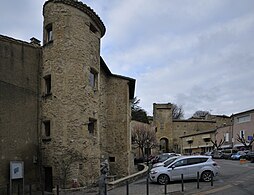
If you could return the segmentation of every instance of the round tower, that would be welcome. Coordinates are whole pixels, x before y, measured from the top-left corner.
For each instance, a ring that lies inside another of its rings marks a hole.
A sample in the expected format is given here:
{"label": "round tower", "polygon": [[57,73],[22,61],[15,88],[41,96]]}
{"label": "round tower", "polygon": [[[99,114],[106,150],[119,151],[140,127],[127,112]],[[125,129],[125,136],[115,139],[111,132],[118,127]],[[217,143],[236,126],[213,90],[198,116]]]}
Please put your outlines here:
{"label": "round tower", "polygon": [[[45,186],[51,186],[59,182],[64,187],[70,186],[73,178],[81,185],[88,185],[97,181],[99,176],[100,161],[99,132],[98,128],[99,118],[99,94],[100,52],[100,40],[105,33],[105,26],[97,14],[89,7],[81,2],[73,0],[49,0],[44,4],[43,11],[44,20],[43,29],[43,58],[41,76],[42,109],[41,118],[41,146],[43,150],[42,155],[42,163],[44,171]],[[63,170],[64,165],[71,167],[70,170]]]}

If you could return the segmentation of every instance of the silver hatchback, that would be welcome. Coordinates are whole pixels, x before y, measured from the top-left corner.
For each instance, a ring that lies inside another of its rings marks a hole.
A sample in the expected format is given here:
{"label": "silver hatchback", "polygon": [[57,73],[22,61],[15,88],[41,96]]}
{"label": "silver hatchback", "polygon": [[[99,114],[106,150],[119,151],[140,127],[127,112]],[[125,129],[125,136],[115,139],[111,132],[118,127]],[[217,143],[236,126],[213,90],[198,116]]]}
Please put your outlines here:
{"label": "silver hatchback", "polygon": [[197,156],[182,156],[178,158],[170,164],[165,166],[162,166],[151,169],[149,174],[151,182],[158,182],[159,184],[163,184],[167,183],[171,181],[181,180],[181,175],[183,174],[184,181],[185,180],[191,179],[195,179],[197,178],[197,174],[199,171],[199,179],[201,179],[206,182],[207,182],[211,181],[212,177],[216,176],[217,175],[219,171],[219,167],[215,161],[214,162],[211,156],[203,156],[199,155]]}

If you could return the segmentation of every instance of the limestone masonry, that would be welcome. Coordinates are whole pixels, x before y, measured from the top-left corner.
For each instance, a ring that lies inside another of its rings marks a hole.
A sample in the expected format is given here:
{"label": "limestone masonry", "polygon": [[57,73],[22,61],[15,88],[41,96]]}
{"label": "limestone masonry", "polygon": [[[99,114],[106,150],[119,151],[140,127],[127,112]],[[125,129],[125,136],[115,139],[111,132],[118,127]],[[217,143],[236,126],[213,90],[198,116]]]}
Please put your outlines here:
{"label": "limestone masonry", "polygon": [[[54,186],[58,184],[62,187],[71,187],[74,183],[80,186],[89,186],[97,183],[100,173],[100,163],[107,159],[110,165],[110,174],[120,177],[128,175],[133,172],[130,137],[130,100],[134,97],[135,79],[112,74],[104,61],[100,56],[100,40],[106,32],[104,24],[96,13],[89,7],[81,2],[70,0],[49,0],[44,4],[43,11],[44,20],[43,27],[43,40],[42,47],[37,39],[32,38],[30,43],[13,39],[5,36],[0,36],[0,72],[1,128],[1,145],[0,186],[6,186],[9,181],[9,161],[24,161],[24,175],[26,183],[37,189],[43,187],[45,191],[51,191]],[[13,181],[13,188],[17,187],[19,181]]]}

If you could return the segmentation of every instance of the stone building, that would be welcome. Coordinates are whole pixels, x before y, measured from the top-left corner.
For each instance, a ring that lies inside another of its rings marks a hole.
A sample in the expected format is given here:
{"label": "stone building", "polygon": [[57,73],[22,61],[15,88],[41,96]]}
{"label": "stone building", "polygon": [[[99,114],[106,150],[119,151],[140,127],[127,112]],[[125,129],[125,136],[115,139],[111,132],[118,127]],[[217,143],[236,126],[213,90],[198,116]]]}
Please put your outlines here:
{"label": "stone building", "polygon": [[[221,126],[225,124],[230,124],[231,122],[230,117],[223,115],[222,116],[218,115],[209,115],[206,117],[201,119],[197,119],[191,118],[187,120],[177,119],[172,119],[172,104],[168,103],[169,104],[159,104],[153,103],[153,120],[152,124],[156,129],[156,135],[160,146],[159,150],[162,152],[167,152],[174,151],[180,153],[189,153],[191,148],[192,151],[194,147],[198,148],[197,152],[204,152],[208,150],[212,147],[211,143],[207,140],[214,137],[214,133],[216,128]],[[199,139],[196,139],[197,143],[194,142],[195,145],[193,145],[193,135],[199,135]],[[192,145],[192,148],[189,146]]]}
{"label": "stone building", "polygon": [[40,183],[44,185],[46,191],[50,191],[57,183],[67,187],[71,185],[72,180],[78,181],[81,186],[87,186],[96,183],[100,174],[100,162],[107,159],[110,165],[110,173],[120,177],[128,175],[132,170],[130,128],[130,101],[134,96],[135,83],[134,79],[118,75],[112,74],[104,61],[100,56],[100,40],[105,34],[105,26],[97,14],[89,7],[81,2],[70,0],[49,0],[44,4],[43,11],[44,20],[43,27],[43,42],[41,47],[38,40],[34,39],[29,43],[2,36],[0,38],[0,57],[1,69],[0,76],[1,132],[1,160],[0,171],[4,176],[0,178],[0,185],[4,185],[9,182],[9,173],[8,163],[13,160],[24,160],[26,183]]}
{"label": "stone building", "polygon": [[[20,41],[4,36],[0,36],[0,143],[0,154],[1,160],[0,167],[0,194],[5,194],[1,189],[2,186],[6,187],[6,184],[10,181],[9,177],[10,171],[10,161],[16,161],[21,160],[24,162],[25,176],[26,180],[33,184],[38,183],[39,181],[40,169],[38,159],[39,141],[39,123],[40,113],[39,96],[39,76],[41,61],[41,47],[37,44]],[[15,188],[18,186],[12,186]]]}

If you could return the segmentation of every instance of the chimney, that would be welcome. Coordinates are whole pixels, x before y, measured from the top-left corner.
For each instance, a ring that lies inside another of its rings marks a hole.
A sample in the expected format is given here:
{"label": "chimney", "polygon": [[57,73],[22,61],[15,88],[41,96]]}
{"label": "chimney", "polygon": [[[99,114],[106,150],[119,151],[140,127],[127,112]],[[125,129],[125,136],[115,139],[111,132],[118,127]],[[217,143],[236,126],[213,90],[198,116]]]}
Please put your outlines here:
{"label": "chimney", "polygon": [[30,39],[30,43],[34,45],[40,46],[40,43],[40,42],[42,42],[37,39],[33,37]]}

